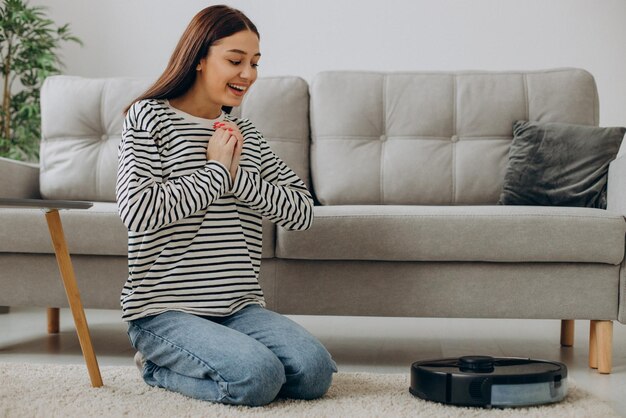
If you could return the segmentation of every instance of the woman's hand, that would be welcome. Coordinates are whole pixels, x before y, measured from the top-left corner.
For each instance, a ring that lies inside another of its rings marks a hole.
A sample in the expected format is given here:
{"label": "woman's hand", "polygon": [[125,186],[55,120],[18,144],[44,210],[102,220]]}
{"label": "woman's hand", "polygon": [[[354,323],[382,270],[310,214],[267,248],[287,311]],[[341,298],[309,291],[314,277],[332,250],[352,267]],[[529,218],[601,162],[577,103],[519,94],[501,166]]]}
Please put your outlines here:
{"label": "woman's hand", "polygon": [[243,136],[240,131],[237,125],[231,122],[226,121],[224,122],[216,122],[214,125],[216,132],[221,131],[225,131],[234,137],[236,140],[234,145],[232,157],[230,166],[228,166],[230,171],[232,181],[234,183],[238,168],[242,151],[244,140]]}
{"label": "woman's hand", "polygon": [[208,143],[206,155],[208,160],[214,160],[221,163],[231,171],[231,178],[232,176],[232,169],[230,169],[233,159],[234,153],[238,140],[233,131],[228,131],[228,129],[222,129],[216,128],[216,131],[210,139]]}

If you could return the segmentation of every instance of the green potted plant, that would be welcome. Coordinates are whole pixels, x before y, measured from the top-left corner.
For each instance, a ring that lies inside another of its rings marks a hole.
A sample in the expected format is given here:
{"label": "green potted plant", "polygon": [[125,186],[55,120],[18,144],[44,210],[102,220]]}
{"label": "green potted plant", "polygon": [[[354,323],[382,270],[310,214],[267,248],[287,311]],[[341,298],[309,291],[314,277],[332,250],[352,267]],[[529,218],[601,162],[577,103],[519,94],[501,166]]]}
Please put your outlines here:
{"label": "green potted plant", "polygon": [[57,54],[58,49],[63,41],[71,41],[82,45],[81,41],[70,33],[69,23],[56,28],[54,22],[46,17],[45,8],[40,6],[31,7],[26,0],[4,0],[0,10],[0,66],[2,99],[0,111],[0,156],[19,160],[30,161],[38,160],[40,133],[41,128],[39,95],[42,84],[46,77],[60,73],[63,64]]}

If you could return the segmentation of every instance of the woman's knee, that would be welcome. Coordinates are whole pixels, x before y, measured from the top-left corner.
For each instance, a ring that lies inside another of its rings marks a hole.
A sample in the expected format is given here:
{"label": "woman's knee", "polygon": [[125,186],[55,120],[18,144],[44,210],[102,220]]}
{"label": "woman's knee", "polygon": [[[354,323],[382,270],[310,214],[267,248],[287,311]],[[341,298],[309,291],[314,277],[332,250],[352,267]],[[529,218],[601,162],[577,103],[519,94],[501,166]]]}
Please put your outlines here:
{"label": "woman's knee", "polygon": [[326,349],[320,344],[303,353],[298,359],[296,364],[287,371],[287,382],[283,388],[281,395],[298,399],[313,399],[321,397],[327,392],[331,385],[332,381],[332,376],[337,370],[336,364]]}
{"label": "woman's knee", "polygon": [[228,382],[227,387],[228,396],[224,400],[225,403],[252,406],[260,406],[268,404],[274,400],[280,391],[286,381],[285,370],[283,365],[279,359],[270,352],[266,355],[258,354],[241,362],[241,374],[240,378],[235,381]]}

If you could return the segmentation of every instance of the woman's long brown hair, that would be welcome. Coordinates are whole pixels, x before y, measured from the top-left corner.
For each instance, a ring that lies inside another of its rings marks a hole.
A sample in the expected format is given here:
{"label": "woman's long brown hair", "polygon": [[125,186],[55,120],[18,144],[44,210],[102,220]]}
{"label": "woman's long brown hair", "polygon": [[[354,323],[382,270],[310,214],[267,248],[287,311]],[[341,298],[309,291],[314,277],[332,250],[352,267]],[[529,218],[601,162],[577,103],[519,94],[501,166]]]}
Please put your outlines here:
{"label": "woman's long brown hair", "polygon": [[[251,30],[260,38],[257,28],[241,11],[224,5],[206,7],[195,15],[185,30],[171,56],[168,65],[155,83],[126,107],[124,113],[128,112],[129,108],[137,101],[147,99],[172,99],[183,95],[193,84],[196,78],[196,68],[202,58],[207,55],[211,46],[218,40],[232,35],[243,30]],[[230,113],[231,107],[224,107],[223,109]]]}

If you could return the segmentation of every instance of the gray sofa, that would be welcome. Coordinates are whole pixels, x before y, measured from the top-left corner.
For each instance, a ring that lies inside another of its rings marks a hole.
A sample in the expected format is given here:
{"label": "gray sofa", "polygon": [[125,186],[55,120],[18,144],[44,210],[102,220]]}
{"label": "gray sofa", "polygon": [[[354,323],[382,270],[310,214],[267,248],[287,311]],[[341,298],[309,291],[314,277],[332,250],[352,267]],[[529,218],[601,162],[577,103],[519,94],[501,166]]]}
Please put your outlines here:
{"label": "gray sofa", "polygon": [[[241,107],[232,113],[252,119],[277,154],[309,185],[316,198],[314,225],[308,231],[288,232],[265,221],[261,281],[269,307],[286,314],[485,318],[530,318],[562,320],[561,343],[571,344],[574,319],[592,320],[589,364],[610,373],[612,321],[626,322],[624,260],[626,228],[626,157],[619,156],[609,167],[608,210],[562,207],[498,206],[514,121],[519,119],[599,125],[599,104],[594,78],[587,72],[576,68],[524,72],[413,72],[409,73],[323,72],[309,85],[299,77],[259,78]],[[95,201],[93,209],[63,211],[61,215],[85,308],[119,309],[119,295],[126,276],[127,233],[117,214],[114,189],[123,107],[149,85],[149,79],[89,79],[57,75],[45,81],[42,91],[42,138],[39,166],[0,159],[0,196]],[[0,216],[0,305],[67,307],[44,217],[40,210],[2,208]]]}

